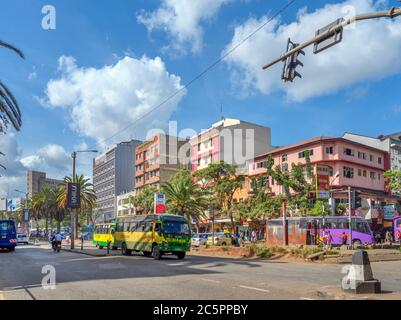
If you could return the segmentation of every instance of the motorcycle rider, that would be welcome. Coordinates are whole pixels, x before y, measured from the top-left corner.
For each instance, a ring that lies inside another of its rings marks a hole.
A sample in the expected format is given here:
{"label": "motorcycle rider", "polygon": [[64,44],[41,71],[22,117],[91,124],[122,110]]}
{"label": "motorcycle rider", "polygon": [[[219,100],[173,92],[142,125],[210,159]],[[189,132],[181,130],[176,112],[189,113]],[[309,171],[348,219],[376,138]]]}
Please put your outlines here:
{"label": "motorcycle rider", "polygon": [[58,247],[61,248],[62,241],[62,237],[58,231],[54,236],[54,239],[56,250]]}

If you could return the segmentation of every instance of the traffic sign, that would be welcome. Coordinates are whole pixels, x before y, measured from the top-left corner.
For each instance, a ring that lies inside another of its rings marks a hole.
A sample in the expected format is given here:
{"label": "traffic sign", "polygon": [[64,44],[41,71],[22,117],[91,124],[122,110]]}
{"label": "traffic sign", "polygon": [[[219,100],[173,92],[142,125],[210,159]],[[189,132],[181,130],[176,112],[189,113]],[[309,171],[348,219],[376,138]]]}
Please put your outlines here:
{"label": "traffic sign", "polygon": [[[343,33],[343,28],[341,27],[342,28],[338,29],[333,33],[327,37],[314,43],[314,54],[320,53],[321,52],[341,42],[342,41]],[[325,32],[326,32],[330,29],[339,25],[344,21],[344,18],[340,18],[323,28],[318,30],[315,35],[318,36]]]}
{"label": "traffic sign", "polygon": [[155,193],[154,198],[154,210],[155,214],[165,214],[166,212],[166,203],[165,194],[161,193]]}

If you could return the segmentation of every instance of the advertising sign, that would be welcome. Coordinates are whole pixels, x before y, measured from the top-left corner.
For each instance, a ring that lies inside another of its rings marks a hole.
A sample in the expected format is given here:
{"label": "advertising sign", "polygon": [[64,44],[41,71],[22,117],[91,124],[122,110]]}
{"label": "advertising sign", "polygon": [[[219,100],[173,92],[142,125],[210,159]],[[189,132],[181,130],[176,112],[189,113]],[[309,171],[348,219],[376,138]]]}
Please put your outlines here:
{"label": "advertising sign", "polygon": [[29,222],[30,219],[29,210],[25,210],[24,213],[23,219],[25,222]]}
{"label": "advertising sign", "polygon": [[67,207],[70,208],[75,209],[79,209],[80,207],[80,185],[75,183],[67,183]]}
{"label": "advertising sign", "polygon": [[329,199],[330,197],[329,186],[330,180],[329,182],[330,172],[330,167],[326,165],[322,165],[320,164],[315,167],[316,187],[316,195],[317,199]]}
{"label": "advertising sign", "polygon": [[161,193],[156,193],[154,197],[154,210],[155,214],[165,214],[166,212],[166,207],[165,194]]}
{"label": "advertising sign", "polygon": [[383,207],[384,211],[384,220],[393,220],[393,219],[395,216],[395,206],[393,205],[388,205]]}

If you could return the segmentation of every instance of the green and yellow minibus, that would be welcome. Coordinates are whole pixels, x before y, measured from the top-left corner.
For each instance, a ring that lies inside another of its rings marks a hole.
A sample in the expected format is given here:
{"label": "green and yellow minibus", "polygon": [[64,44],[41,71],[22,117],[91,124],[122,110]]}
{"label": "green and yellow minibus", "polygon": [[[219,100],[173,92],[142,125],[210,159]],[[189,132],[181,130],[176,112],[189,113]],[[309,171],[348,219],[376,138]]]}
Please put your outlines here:
{"label": "green and yellow minibus", "polygon": [[118,248],[115,244],[115,236],[114,238],[116,228],[116,224],[114,223],[105,223],[101,224],[96,224],[93,239],[93,244],[97,246],[99,249],[103,249],[103,248],[108,246],[108,243],[110,243],[110,247],[114,250],[118,249]]}
{"label": "green and yellow minibus", "polygon": [[151,215],[141,216],[121,217],[117,219],[115,237],[115,245],[122,249],[122,255],[131,255],[132,252],[141,252],[146,256],[152,256],[158,260],[165,254],[171,254],[176,255],[178,259],[184,259],[187,251],[189,251],[191,239],[190,227],[186,219],[180,216],[167,214],[161,215]]}

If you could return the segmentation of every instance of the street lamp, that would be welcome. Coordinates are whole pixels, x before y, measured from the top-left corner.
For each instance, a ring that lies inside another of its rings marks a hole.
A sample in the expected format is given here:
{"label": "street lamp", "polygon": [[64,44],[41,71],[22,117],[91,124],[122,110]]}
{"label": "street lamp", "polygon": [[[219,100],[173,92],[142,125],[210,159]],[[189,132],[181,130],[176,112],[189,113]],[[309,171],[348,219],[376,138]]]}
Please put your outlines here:
{"label": "street lamp", "polygon": [[22,194],[26,195],[25,196],[24,211],[24,219],[23,217],[24,222],[28,223],[27,224],[28,234],[30,230],[29,229],[29,214],[28,217],[28,221],[25,221],[25,214],[26,210],[30,209],[28,207],[28,192],[24,192],[17,189],[15,189],[15,192]]}
{"label": "street lamp", "polygon": [[[96,150],[81,150],[79,151],[73,151],[71,156],[72,158],[73,163],[72,174],[72,183],[76,183],[76,158],[78,153],[98,153],[98,151]],[[76,234],[75,233],[75,218],[77,215],[77,210],[78,209],[74,208],[71,211],[71,249],[74,249],[75,239]]]}

